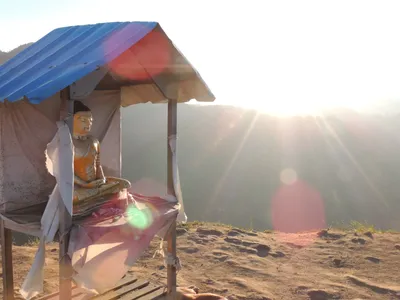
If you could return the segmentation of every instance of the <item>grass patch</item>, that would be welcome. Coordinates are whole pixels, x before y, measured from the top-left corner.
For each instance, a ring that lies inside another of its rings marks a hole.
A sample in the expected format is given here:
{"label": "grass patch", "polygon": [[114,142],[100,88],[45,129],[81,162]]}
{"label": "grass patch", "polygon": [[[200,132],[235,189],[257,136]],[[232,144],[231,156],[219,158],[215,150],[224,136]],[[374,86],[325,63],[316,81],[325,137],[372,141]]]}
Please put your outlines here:
{"label": "grass patch", "polygon": [[356,221],[354,220],[347,224],[343,222],[334,225],[329,227],[328,230],[333,229],[340,229],[340,230],[356,232],[362,234],[369,232],[372,233],[398,233],[394,230],[384,230],[376,227],[375,225],[364,222]]}

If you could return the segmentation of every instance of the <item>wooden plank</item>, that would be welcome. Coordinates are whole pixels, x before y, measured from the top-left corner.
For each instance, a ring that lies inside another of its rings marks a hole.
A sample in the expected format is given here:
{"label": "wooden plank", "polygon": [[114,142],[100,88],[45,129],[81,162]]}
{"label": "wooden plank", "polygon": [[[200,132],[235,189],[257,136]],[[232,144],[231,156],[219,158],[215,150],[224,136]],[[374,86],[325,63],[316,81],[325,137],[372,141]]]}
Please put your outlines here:
{"label": "wooden plank", "polygon": [[[60,221],[59,232],[60,237],[59,242],[59,265],[60,269],[59,278],[59,282],[60,300],[71,300],[71,289],[72,285],[71,281],[72,273],[72,268],[71,261],[68,255],[68,249],[69,243],[70,231],[72,224],[72,217],[67,210],[62,200],[59,206],[59,217]],[[61,91],[61,97],[62,101],[68,105],[68,119],[67,123],[72,135],[73,127],[73,111],[74,101],[70,99],[70,88],[69,86]]]}
{"label": "wooden plank", "polygon": [[[137,300],[135,299],[144,300],[151,300],[156,299],[166,294],[166,290],[163,286],[152,284],[145,280],[138,280],[135,278],[130,277],[126,277],[122,280],[121,280],[117,286],[107,291],[101,295],[99,295],[89,298],[95,300]],[[81,288],[73,287],[71,291],[71,300],[81,300],[88,299],[87,296]],[[59,300],[60,295],[59,291],[45,296],[38,299],[39,300]]]}
{"label": "wooden plank", "polygon": [[[103,294],[107,293],[114,290],[122,287],[123,286],[133,283],[138,280],[136,279],[138,278],[131,276],[125,276],[124,278],[119,281],[117,285],[110,289],[106,290]],[[59,299],[60,292],[56,292],[42,297],[37,300],[54,300]],[[72,289],[72,298],[78,300],[79,298],[83,293],[81,289],[76,286],[75,285]]]}
{"label": "wooden plank", "polygon": [[118,299],[119,300],[134,300],[138,299],[142,300],[142,298],[151,293],[161,288],[159,285],[149,284],[149,285],[143,288],[136,290],[130,292],[124,296]]}
{"label": "wooden plank", "polygon": [[3,220],[0,220],[1,242],[2,262],[3,292],[4,296],[3,300],[14,300],[14,289],[13,272],[12,249],[12,231],[6,228]]}
{"label": "wooden plank", "polygon": [[[71,290],[71,296],[73,300],[77,300],[82,294],[82,290],[74,286]],[[60,292],[55,292],[54,293],[47,295],[44,296],[38,299],[39,300],[55,300],[59,299]]]}
{"label": "wooden plank", "polygon": [[124,276],[117,284],[117,285],[112,288],[108,290],[103,293],[104,294],[109,292],[120,288],[126,285],[131,284],[137,281],[138,279],[136,277],[132,276]]}
{"label": "wooden plank", "polygon": [[[133,299],[148,300],[152,300],[157,299],[160,297],[165,295],[166,293],[166,289],[162,286],[157,286],[154,290],[144,295],[143,294],[139,297],[141,298],[127,298],[129,299]],[[125,299],[119,299],[122,300],[127,300]]]}
{"label": "wooden plank", "polygon": [[97,296],[94,297],[93,300],[111,300],[118,299],[133,290],[139,289],[145,287],[150,284],[149,283],[149,282],[145,280],[138,280],[131,284],[125,285],[120,288],[112,290],[101,295]]}
{"label": "wooden plank", "polygon": [[[168,190],[168,194],[176,196],[175,195],[173,180],[173,170],[172,153],[171,148],[169,144],[169,140],[171,136],[176,136],[177,132],[177,99],[171,100],[171,98],[168,102],[168,151],[167,155],[168,179],[167,186]],[[167,290],[173,299],[175,298],[177,282],[176,268],[174,264],[167,264]],[[176,222],[174,221],[170,228],[167,239],[167,250],[169,255],[174,259],[176,258]]]}

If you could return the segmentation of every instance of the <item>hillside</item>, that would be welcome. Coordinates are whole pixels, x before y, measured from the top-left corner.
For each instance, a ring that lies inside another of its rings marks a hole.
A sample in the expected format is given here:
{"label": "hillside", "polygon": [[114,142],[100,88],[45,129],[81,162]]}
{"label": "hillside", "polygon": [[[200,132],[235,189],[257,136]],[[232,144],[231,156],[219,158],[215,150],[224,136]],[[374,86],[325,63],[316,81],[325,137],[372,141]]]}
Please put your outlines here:
{"label": "hillside", "polygon": [[[342,299],[400,299],[400,275],[398,271],[400,267],[400,235],[392,233],[379,233],[347,231],[327,231],[291,234],[249,231],[216,224],[192,224],[178,228],[179,237],[177,242],[178,252],[183,268],[178,274],[178,285],[183,286],[195,285],[202,291],[209,291],[221,294],[233,300],[304,299],[319,300]],[[166,285],[166,272],[160,257],[151,258],[159,245],[159,241],[155,240],[150,248],[131,271],[139,277],[147,278]],[[16,270],[14,272],[17,286],[20,285],[29,268],[37,247],[15,247],[13,252]],[[45,291],[50,292],[57,290],[58,256],[57,245],[50,245],[47,249],[45,273]]]}
{"label": "hillside", "polygon": [[[320,117],[301,117],[281,118],[258,113],[254,111],[225,106],[210,106],[180,105],[178,109],[178,159],[186,211],[191,220],[211,221],[258,229],[276,229],[291,232],[322,228],[328,225],[338,225],[355,220],[366,222],[385,229],[400,229],[400,222],[398,218],[400,187],[398,180],[400,176],[400,141],[397,136],[400,120],[397,115],[389,116],[359,114],[349,111],[339,111]],[[162,186],[166,179],[166,106],[145,104],[123,109],[123,172],[125,177],[144,186],[146,181]],[[292,224],[285,224],[286,220],[293,220]],[[147,188],[148,194],[153,191]]]}
{"label": "hillside", "polygon": [[10,59],[22,51],[26,48],[30,46],[33,43],[29,43],[20,46],[8,52],[6,52],[0,51],[0,65],[4,63],[8,60]]}

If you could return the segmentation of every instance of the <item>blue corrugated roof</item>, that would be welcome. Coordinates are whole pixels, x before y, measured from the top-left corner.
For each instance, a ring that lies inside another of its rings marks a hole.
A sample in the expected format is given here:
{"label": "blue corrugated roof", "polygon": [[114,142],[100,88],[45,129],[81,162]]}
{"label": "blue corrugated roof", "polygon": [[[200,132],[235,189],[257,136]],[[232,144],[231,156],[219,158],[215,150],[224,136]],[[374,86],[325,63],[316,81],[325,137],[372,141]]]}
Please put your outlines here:
{"label": "blue corrugated roof", "polygon": [[106,64],[116,58],[149,33],[159,24],[155,22],[117,22],[111,23],[67,27],[54,30],[32,45],[7,62],[0,66],[0,103],[5,100],[13,102],[27,97],[31,103],[39,103],[93,71],[98,67]]}

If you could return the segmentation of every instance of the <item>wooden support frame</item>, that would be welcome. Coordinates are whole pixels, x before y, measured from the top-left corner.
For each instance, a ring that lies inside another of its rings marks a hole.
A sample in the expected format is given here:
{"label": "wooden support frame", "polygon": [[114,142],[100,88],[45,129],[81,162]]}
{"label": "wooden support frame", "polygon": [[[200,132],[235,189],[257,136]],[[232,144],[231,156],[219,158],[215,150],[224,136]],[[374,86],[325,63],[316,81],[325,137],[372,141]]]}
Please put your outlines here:
{"label": "wooden support frame", "polygon": [[5,227],[4,221],[0,218],[1,244],[2,261],[3,285],[3,300],[14,300],[14,289],[13,272],[12,249],[12,230]]}
{"label": "wooden support frame", "polygon": [[[70,300],[71,298],[72,284],[71,280],[72,274],[72,266],[71,261],[68,255],[68,249],[69,243],[70,231],[72,224],[72,217],[66,209],[63,203],[59,203],[59,217],[60,221],[59,232],[59,282],[60,300]],[[70,96],[70,87],[66,87],[68,88],[63,89],[60,94],[62,102],[67,104],[68,110],[68,117],[67,122],[72,136],[73,126],[73,112],[74,102]]]}
{"label": "wooden support frame", "polygon": [[[177,134],[177,100],[171,100],[171,98],[168,102],[168,145],[167,160],[168,176],[168,180],[167,184],[168,194],[175,196],[175,192],[173,178],[173,159],[172,161],[173,154],[171,148],[169,144],[171,138]],[[175,299],[176,289],[177,285],[177,281],[176,266],[173,264],[167,264],[167,292],[171,299]],[[168,254],[175,262],[176,258],[176,222],[173,222],[169,231],[167,241],[167,248]]]}

